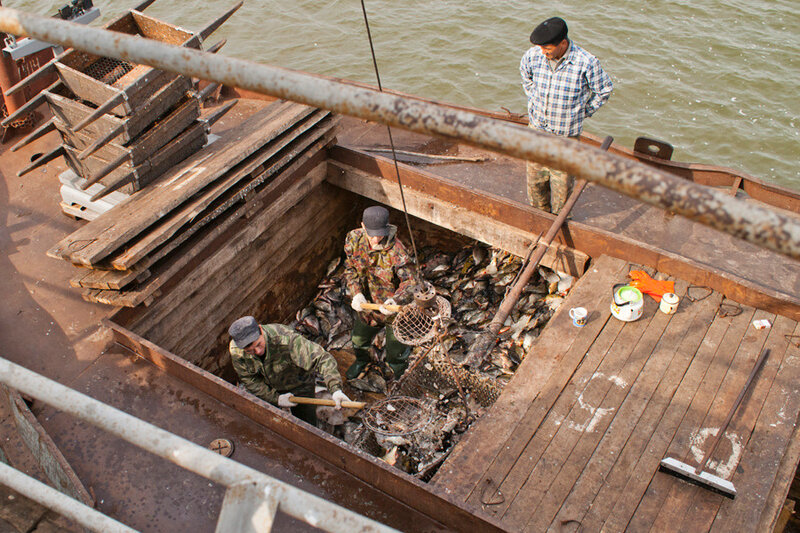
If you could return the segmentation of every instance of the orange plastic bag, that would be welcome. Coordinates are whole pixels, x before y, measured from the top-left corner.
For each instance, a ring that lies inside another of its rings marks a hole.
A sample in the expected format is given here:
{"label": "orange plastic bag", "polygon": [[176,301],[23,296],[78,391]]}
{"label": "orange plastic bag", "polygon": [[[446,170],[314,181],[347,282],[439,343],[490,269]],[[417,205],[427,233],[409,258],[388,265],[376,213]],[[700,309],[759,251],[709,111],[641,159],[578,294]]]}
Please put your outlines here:
{"label": "orange plastic bag", "polygon": [[657,302],[661,302],[661,298],[664,294],[674,292],[674,281],[667,281],[655,280],[649,276],[645,271],[630,271],[629,275],[632,279],[630,286],[637,288],[643,293],[647,294],[654,298]]}

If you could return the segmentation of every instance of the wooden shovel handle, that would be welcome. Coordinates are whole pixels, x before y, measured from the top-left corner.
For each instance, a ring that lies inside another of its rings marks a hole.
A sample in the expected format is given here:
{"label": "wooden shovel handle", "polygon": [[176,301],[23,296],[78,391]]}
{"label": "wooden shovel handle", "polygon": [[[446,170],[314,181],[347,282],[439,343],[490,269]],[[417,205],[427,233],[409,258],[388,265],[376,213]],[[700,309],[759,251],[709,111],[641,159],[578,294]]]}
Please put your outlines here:
{"label": "wooden shovel handle", "polygon": [[[362,309],[366,310],[375,311],[379,311],[383,304],[381,304],[366,302],[361,304]],[[386,305],[382,307],[384,307],[388,310],[394,312],[399,312],[403,307],[399,305]]]}
{"label": "wooden shovel handle", "polygon": [[[289,400],[295,403],[313,405],[336,406],[335,400],[302,397],[290,396]],[[364,402],[344,401],[341,404],[342,407],[349,408],[360,409],[364,408],[366,404]]]}

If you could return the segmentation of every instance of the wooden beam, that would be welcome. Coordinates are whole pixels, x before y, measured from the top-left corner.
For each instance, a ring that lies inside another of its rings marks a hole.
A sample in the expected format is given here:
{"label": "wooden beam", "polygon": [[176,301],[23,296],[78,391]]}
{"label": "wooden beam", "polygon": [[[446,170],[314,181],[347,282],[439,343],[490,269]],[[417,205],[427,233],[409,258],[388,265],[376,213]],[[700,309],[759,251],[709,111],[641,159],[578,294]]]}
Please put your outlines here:
{"label": "wooden beam", "polygon": [[[708,265],[619,234],[574,221],[567,221],[555,241],[585,253],[594,258],[604,254],[649,267],[696,285],[707,286],[738,302],[800,320],[800,298],[791,293],[778,291],[732,273],[713,268]],[[536,234],[545,232],[554,219],[553,215],[489,193],[472,189],[457,182],[415,169],[401,163],[399,167],[405,191],[417,190],[471,212],[484,215],[511,226]],[[392,183],[396,183],[394,164],[390,159],[372,155],[336,145],[330,152],[332,160],[347,164]]]}
{"label": "wooden beam", "polygon": [[[477,214],[413,189],[405,189],[405,199],[409,214],[460,234],[500,248],[521,257],[525,257],[530,247],[537,239],[537,235],[498,221],[486,215]],[[345,164],[333,161],[329,166],[328,181],[334,185],[400,210],[404,209],[398,185]],[[578,277],[585,272],[589,257],[584,253],[559,244],[551,244],[541,261],[541,265]]]}
{"label": "wooden beam", "polygon": [[491,532],[496,531],[506,531],[503,525],[478,510],[457,502],[443,491],[423,483],[410,476],[395,469],[380,460],[343,443],[338,439],[316,428],[300,422],[273,406],[221,379],[187,362],[108,319],[104,319],[103,324],[112,329],[116,341],[147,360],[170,375],[195,387],[254,421],[261,424],[323,460],[339,468],[440,523],[446,529],[460,531],[470,530]]}

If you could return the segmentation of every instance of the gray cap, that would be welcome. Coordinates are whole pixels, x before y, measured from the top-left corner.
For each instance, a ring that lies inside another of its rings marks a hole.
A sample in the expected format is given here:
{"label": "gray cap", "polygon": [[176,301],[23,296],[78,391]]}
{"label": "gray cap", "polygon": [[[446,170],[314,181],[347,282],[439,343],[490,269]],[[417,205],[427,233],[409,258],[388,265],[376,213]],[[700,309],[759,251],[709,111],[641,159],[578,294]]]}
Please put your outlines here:
{"label": "gray cap", "polygon": [[253,316],[245,316],[234,321],[229,328],[229,333],[233,339],[237,347],[243,349],[257,340],[261,334],[259,324]]}
{"label": "gray cap", "polygon": [[364,210],[362,220],[367,233],[370,236],[384,236],[388,235],[390,231],[389,226],[389,213],[386,208],[379,206],[373,206]]}

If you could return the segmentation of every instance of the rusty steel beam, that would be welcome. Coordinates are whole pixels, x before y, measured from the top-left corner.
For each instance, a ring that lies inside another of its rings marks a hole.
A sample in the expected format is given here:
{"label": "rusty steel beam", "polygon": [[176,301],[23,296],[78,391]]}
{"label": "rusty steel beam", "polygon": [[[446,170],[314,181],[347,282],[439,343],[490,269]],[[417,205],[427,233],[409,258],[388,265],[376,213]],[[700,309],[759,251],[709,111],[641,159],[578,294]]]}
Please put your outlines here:
{"label": "rusty steel beam", "polygon": [[224,57],[55,19],[37,16],[7,8],[0,8],[0,30],[20,36],[28,36],[101,55],[114,57],[306,104],[413,131],[455,139],[522,159],[533,160],[689,218],[759,245],[800,259],[800,220],[735,198],[728,194],[691,183],[638,162],[624,159],[572,140],[535,131],[523,126],[465,111],[381,92],[322,77],[234,58]]}

